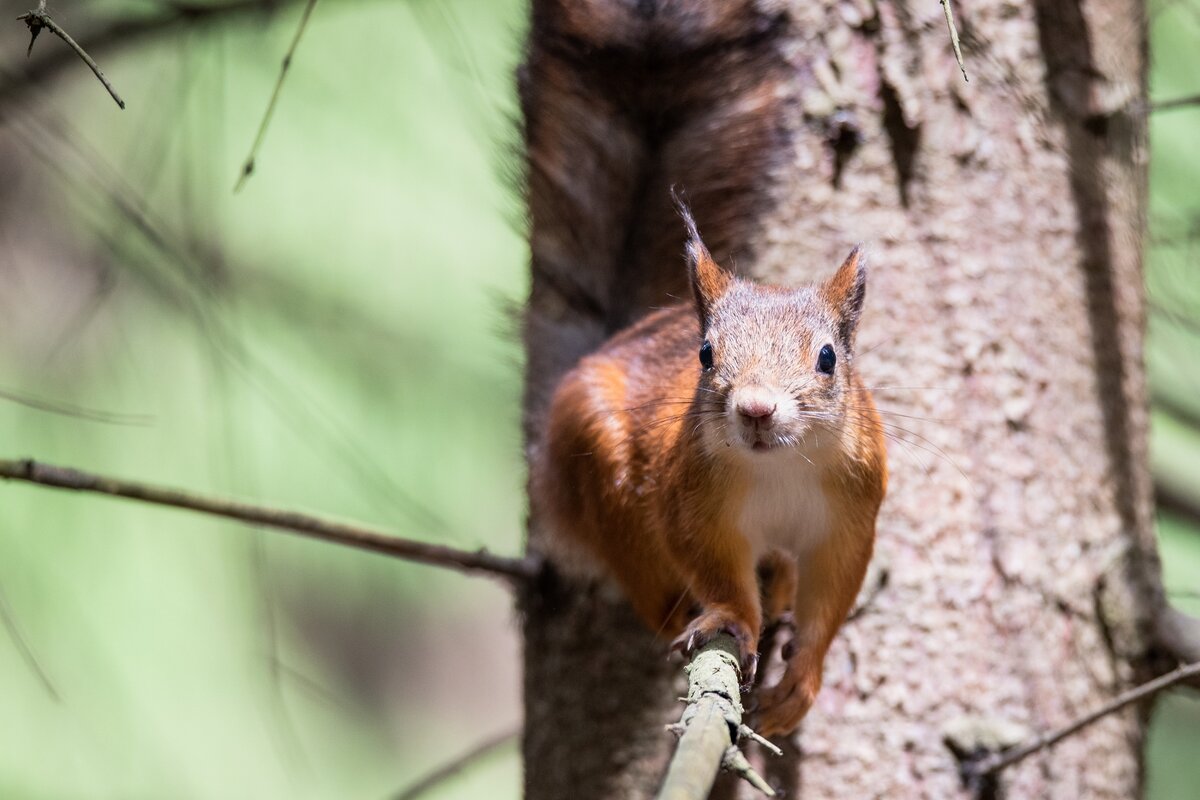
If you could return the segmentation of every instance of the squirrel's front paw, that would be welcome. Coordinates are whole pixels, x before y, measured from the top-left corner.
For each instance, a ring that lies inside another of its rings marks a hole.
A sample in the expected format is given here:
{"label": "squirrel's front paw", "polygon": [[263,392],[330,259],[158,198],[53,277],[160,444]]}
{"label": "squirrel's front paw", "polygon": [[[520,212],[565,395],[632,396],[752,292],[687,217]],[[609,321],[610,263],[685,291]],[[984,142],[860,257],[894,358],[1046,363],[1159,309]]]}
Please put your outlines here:
{"label": "squirrel's front paw", "polygon": [[756,717],[753,727],[763,736],[786,734],[796,729],[813,704],[819,687],[819,681],[798,672],[789,664],[778,684],[762,688],[758,692]]}
{"label": "squirrel's front paw", "polygon": [[725,609],[709,609],[698,615],[672,643],[672,649],[680,652],[686,657],[690,657],[695,651],[709,642],[719,633],[727,633],[734,639],[737,646],[743,687],[751,686],[757,667],[758,659],[757,646],[758,634],[744,620]]}

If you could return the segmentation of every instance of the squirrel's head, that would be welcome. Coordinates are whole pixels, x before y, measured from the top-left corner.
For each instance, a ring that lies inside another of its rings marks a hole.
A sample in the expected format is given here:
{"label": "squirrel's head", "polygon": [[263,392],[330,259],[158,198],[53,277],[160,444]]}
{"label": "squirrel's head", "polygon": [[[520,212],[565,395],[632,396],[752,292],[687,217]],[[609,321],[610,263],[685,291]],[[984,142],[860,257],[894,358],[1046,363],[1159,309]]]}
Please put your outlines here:
{"label": "squirrel's head", "polygon": [[820,445],[821,433],[840,429],[849,403],[854,402],[850,387],[855,332],[865,296],[866,280],[865,257],[856,247],[832,277],[824,283],[794,289],[760,285],[736,278],[714,261],[699,236],[689,211],[679,204],[689,235],[687,250],[689,274],[701,331],[696,368],[699,374],[696,407],[704,423],[701,436],[709,450],[768,452]]}

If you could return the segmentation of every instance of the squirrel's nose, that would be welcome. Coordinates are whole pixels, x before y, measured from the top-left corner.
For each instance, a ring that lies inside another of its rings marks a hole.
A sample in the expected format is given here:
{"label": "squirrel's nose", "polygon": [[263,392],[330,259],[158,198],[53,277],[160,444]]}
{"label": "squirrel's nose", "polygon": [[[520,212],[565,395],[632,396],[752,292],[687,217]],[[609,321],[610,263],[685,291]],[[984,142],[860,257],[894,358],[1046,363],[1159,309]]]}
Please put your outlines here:
{"label": "squirrel's nose", "polygon": [[767,392],[750,390],[741,392],[736,399],[735,406],[739,416],[749,421],[761,424],[769,422],[778,407],[775,401]]}

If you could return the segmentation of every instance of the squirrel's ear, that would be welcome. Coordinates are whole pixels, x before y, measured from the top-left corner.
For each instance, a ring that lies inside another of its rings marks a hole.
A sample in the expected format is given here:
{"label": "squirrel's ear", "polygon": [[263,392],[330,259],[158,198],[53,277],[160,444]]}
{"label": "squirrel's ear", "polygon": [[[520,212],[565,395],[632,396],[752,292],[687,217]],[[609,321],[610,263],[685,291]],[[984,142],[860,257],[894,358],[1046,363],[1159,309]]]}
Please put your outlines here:
{"label": "squirrel's ear", "polygon": [[732,282],[732,275],[716,263],[701,239],[690,211],[682,199],[673,191],[672,193],[679,213],[685,224],[688,236],[686,247],[689,280],[702,325],[706,325],[711,308],[727,290]]}
{"label": "squirrel's ear", "polygon": [[836,273],[824,286],[825,295],[838,317],[839,332],[846,344],[852,345],[857,324],[864,304],[867,278],[866,259],[862,246],[858,245],[853,249]]}

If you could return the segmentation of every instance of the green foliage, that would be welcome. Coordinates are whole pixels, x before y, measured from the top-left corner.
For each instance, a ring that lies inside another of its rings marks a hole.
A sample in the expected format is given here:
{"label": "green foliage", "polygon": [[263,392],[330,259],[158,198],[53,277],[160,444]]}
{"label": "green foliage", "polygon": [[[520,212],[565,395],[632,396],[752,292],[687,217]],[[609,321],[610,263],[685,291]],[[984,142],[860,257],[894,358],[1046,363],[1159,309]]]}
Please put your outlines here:
{"label": "green foliage", "polygon": [[[319,3],[294,62],[255,174],[237,196],[231,190],[298,18],[299,6],[262,22],[168,40],[101,63],[130,105],[122,114],[85,74],[55,89],[9,129],[9,156],[20,156],[43,251],[9,221],[2,259],[14,273],[0,301],[0,387],[148,417],[148,425],[106,425],[4,402],[0,429],[7,450],[123,475],[358,518],[413,536],[514,553],[520,549],[523,477],[519,435],[520,354],[504,306],[524,296],[527,258],[521,231],[508,223],[518,202],[504,179],[523,6],[517,2],[383,3]],[[519,692],[508,598],[498,586],[165,510],[5,485],[0,530],[0,589],[37,666],[0,632],[0,681],[6,701],[0,736],[0,795],[7,797],[382,797],[473,742],[519,722]],[[511,749],[441,795],[516,797],[519,767]]]}
{"label": "green foliage", "polygon": [[[1200,180],[1200,164],[1193,145],[1200,120],[1200,105],[1153,113],[1150,119],[1150,235],[1147,250],[1147,289],[1151,317],[1146,361],[1153,395],[1176,410],[1169,412],[1156,403],[1152,419],[1152,464],[1156,479],[1200,497],[1200,431],[1176,416],[1179,408],[1200,412],[1200,364],[1194,356],[1200,346],[1200,286],[1195,279],[1200,229],[1200,198],[1194,189]],[[1200,706],[1185,692],[1175,692],[1157,704],[1147,748],[1147,797],[1151,800],[1170,800],[1193,796],[1200,776],[1194,745],[1200,730]],[[1194,45],[1200,38],[1200,2],[1158,2],[1151,5],[1151,98],[1162,101],[1200,92],[1194,77],[1200,73],[1200,53]],[[1165,583],[1173,601],[1189,613],[1200,613],[1200,532],[1178,519],[1162,518],[1159,531]]]}

